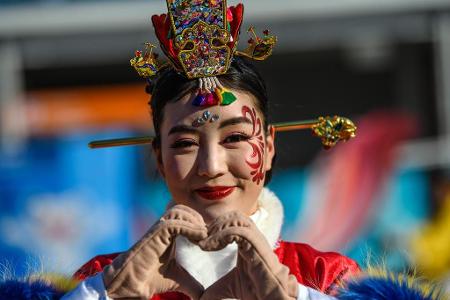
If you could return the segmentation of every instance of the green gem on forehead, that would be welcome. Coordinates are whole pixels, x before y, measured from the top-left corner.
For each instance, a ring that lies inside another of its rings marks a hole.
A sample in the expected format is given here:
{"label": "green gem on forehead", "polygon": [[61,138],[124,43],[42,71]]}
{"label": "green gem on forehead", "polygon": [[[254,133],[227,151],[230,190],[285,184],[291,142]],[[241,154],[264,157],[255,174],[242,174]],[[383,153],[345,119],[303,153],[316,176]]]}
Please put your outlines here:
{"label": "green gem on forehead", "polygon": [[235,95],[233,93],[229,92],[223,92],[222,95],[222,99],[221,104],[224,105],[228,105],[232,103],[237,99]]}

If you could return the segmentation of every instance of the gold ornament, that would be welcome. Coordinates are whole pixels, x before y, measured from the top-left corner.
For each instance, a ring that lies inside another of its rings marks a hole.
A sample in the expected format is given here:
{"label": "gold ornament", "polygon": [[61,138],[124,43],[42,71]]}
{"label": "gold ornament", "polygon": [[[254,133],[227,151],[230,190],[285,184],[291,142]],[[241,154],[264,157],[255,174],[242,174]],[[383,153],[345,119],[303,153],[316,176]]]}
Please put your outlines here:
{"label": "gold ornament", "polygon": [[145,43],[146,48],[143,56],[141,51],[135,51],[135,57],[130,60],[131,65],[138,73],[141,77],[145,78],[149,78],[156,75],[159,69],[158,67],[156,55],[153,53],[153,49],[155,46],[149,43]]}

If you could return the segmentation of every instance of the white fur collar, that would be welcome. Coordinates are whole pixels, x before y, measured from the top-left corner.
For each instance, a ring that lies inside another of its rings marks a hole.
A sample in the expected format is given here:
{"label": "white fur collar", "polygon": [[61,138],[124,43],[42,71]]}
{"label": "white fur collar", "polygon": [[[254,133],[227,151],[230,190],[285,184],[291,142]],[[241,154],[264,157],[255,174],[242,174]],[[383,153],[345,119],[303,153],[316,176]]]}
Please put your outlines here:
{"label": "white fur collar", "polygon": [[[236,265],[237,259],[237,245],[234,243],[219,251],[211,252],[202,251],[198,246],[193,244],[186,238],[180,236],[176,238],[176,258],[180,265],[186,270],[198,281],[206,288],[233,269]],[[273,192],[265,187],[258,198],[259,209],[251,217],[259,229],[264,235],[271,246],[275,248],[280,235],[283,219],[283,208],[280,201]]]}
{"label": "white fur collar", "polygon": [[256,224],[259,229],[264,235],[272,247],[275,248],[276,245],[280,236],[284,218],[284,213],[282,204],[278,197],[271,191],[267,188],[263,188],[262,192],[258,198],[258,204],[260,209],[267,212],[267,216],[266,216],[260,220],[254,220]]}

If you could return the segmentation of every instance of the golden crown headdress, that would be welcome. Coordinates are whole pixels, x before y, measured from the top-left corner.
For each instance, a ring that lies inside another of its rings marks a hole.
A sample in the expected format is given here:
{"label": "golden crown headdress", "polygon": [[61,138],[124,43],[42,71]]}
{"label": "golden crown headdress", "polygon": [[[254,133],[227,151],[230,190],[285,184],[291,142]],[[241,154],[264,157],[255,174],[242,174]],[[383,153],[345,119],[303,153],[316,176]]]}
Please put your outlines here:
{"label": "golden crown headdress", "polygon": [[[258,37],[252,27],[251,30],[255,37],[249,40],[249,46],[242,52],[236,51],[244,8],[242,4],[227,7],[226,0],[167,0],[168,14],[152,15],[152,20],[161,48],[175,69],[182,73],[189,79],[199,79],[199,85],[198,94],[192,103],[197,106],[229,105],[237,98],[222,86],[216,76],[226,73],[234,55],[240,55],[257,60],[262,60],[269,57],[276,42],[276,38],[265,29],[263,38]],[[140,51],[130,62],[140,75],[148,79],[157,74],[158,63],[148,46],[144,55]]]}

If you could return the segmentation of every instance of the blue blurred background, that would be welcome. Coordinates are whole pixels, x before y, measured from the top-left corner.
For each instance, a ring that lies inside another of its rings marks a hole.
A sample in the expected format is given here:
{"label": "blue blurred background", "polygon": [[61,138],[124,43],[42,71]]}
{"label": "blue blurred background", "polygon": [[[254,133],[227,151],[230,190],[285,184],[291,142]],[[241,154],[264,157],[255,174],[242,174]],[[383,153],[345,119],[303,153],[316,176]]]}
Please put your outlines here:
{"label": "blue blurred background", "polygon": [[[319,141],[306,132],[280,133],[277,137],[277,161],[270,187],[281,199],[285,208],[284,239],[310,243],[319,249],[344,252],[363,265],[371,258],[396,270],[416,270],[426,277],[450,282],[450,192],[449,177],[450,153],[450,1],[424,1],[406,0],[374,1],[292,1],[245,0],[246,14],[241,37],[241,49],[247,38],[245,30],[251,23],[261,32],[268,27],[279,39],[272,58],[256,64],[268,84],[273,122],[309,119],[322,115],[343,115],[352,118],[358,124],[358,137],[329,151],[322,150]],[[36,262],[53,271],[70,273],[94,255],[125,250],[144,233],[163,212],[170,196],[156,170],[150,147],[144,146],[89,150],[87,145],[90,140],[150,134],[152,130],[144,84],[127,63],[144,41],[156,42],[150,20],[151,15],[165,12],[165,2],[153,0],[99,1],[30,0],[26,1],[0,0],[0,263],[23,275]]]}

